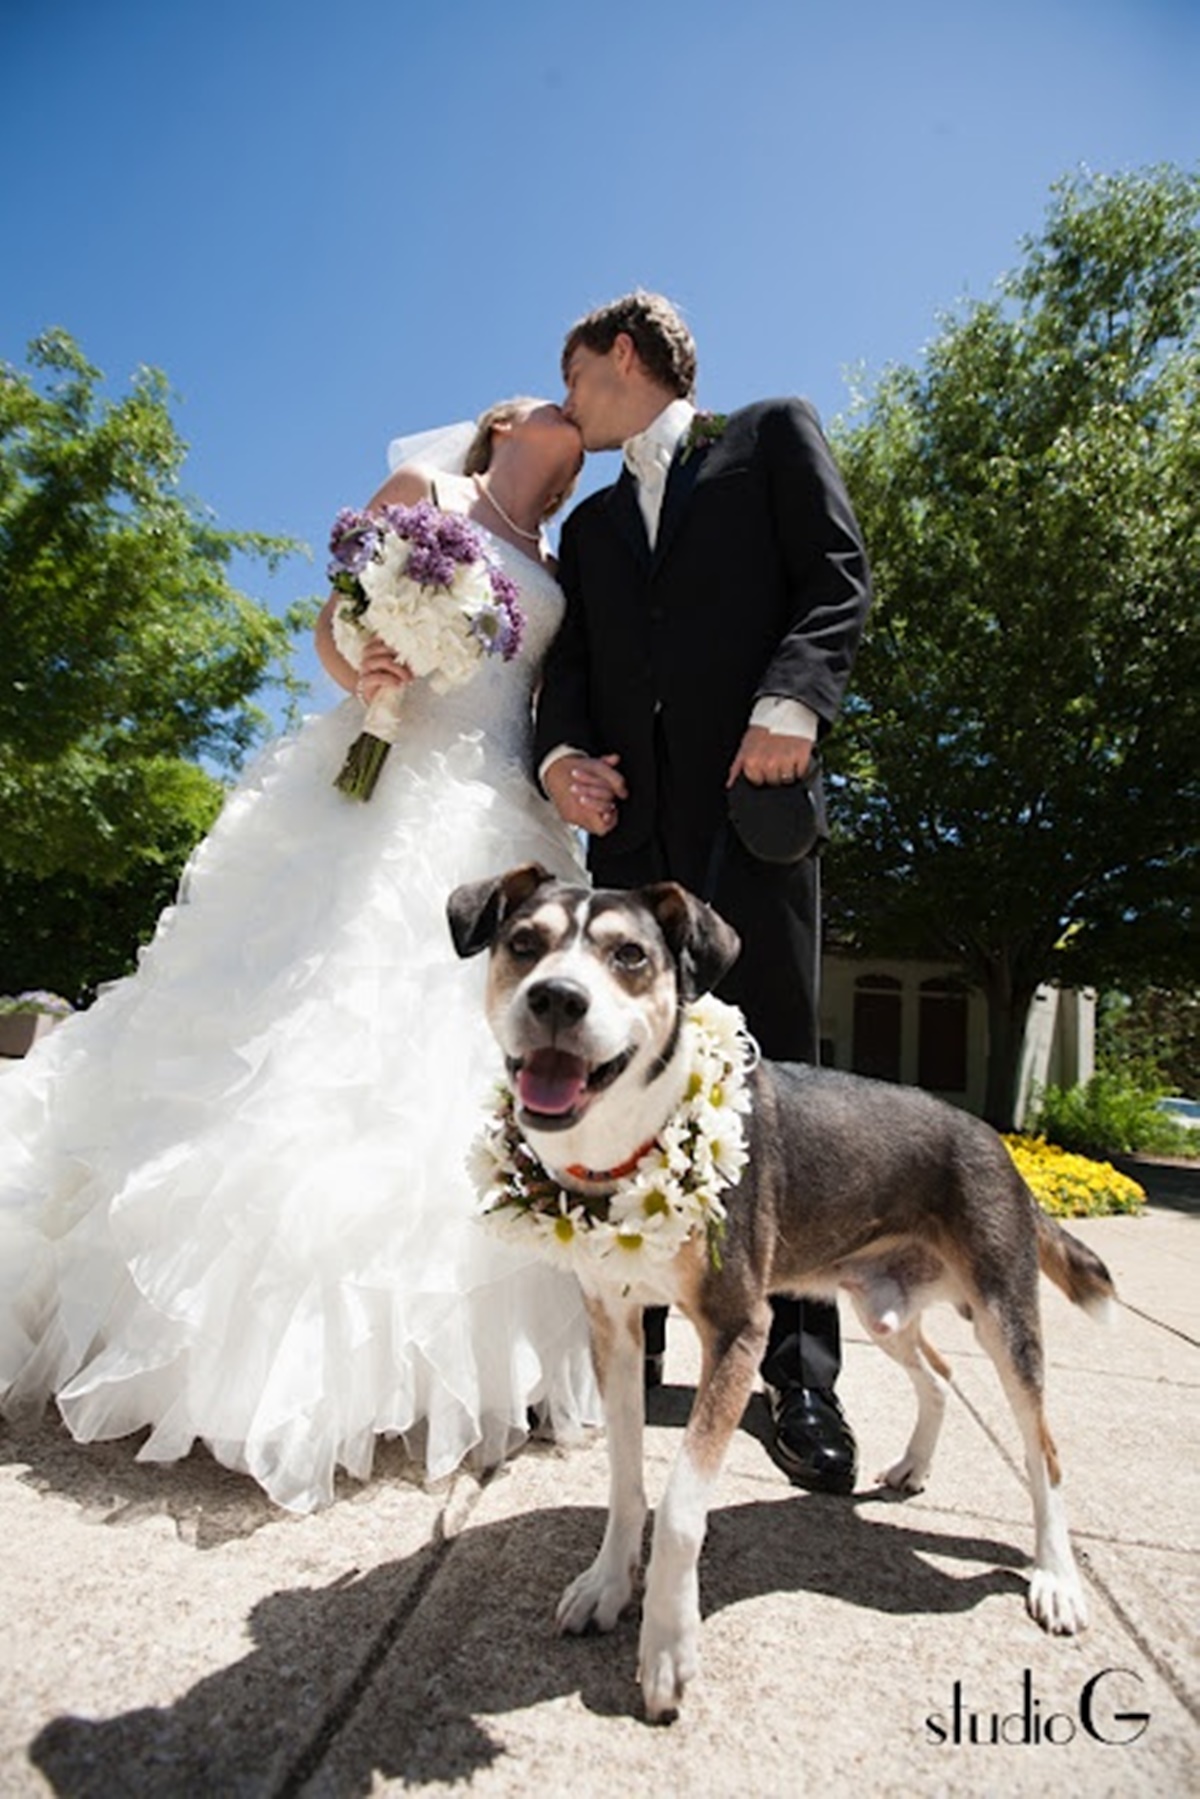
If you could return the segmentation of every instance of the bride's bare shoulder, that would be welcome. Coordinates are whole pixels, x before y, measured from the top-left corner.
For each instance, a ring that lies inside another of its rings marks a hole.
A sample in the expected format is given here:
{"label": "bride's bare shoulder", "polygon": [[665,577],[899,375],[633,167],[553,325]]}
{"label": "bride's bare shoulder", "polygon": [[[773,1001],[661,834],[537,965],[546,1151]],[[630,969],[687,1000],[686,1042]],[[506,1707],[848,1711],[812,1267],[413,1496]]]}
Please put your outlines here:
{"label": "bride's bare shoulder", "polygon": [[367,510],[390,504],[410,506],[433,497],[433,473],[413,463],[395,471],[368,502]]}

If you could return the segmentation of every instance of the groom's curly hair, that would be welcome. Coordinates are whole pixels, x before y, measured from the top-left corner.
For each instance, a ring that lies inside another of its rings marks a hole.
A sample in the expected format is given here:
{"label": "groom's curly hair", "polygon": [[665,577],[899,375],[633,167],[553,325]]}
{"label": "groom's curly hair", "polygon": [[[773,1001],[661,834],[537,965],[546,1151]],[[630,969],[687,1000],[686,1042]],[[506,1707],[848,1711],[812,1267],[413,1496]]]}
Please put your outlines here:
{"label": "groom's curly hair", "polygon": [[650,377],[677,397],[692,399],[695,391],[697,360],[694,338],[676,308],[664,296],[639,289],[591,312],[571,327],[564,344],[561,363],[565,380],[572,355],[580,345],[601,355],[607,354],[620,334],[630,336],[639,358]]}

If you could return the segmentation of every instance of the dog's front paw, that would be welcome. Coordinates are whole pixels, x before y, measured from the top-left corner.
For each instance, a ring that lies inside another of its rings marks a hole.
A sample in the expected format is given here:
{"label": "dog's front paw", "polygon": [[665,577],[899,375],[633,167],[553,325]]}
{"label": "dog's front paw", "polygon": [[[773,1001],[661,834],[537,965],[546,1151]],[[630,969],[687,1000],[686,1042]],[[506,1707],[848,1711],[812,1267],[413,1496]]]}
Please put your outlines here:
{"label": "dog's front paw", "polygon": [[647,1719],[653,1723],[668,1722],[677,1715],[685,1688],[699,1672],[699,1617],[679,1622],[677,1629],[664,1631],[655,1627],[653,1619],[648,1615],[643,1619],[639,1655],[639,1676]]}
{"label": "dog's front paw", "polygon": [[902,1458],[878,1477],[882,1485],[901,1493],[911,1495],[921,1492],[926,1484],[929,1468],[927,1462],[923,1463],[907,1453]]}
{"label": "dog's front paw", "polygon": [[623,1570],[613,1567],[601,1556],[566,1588],[559,1602],[556,1615],[557,1629],[564,1634],[582,1634],[587,1631],[610,1632],[632,1599],[635,1569],[627,1565]]}
{"label": "dog's front paw", "polygon": [[685,1688],[699,1671],[700,1614],[698,1585],[695,1567],[673,1568],[670,1555],[662,1550],[657,1538],[648,1575],[639,1646],[639,1675],[647,1718],[652,1722],[665,1722],[677,1714]]}
{"label": "dog's front paw", "polygon": [[1027,1603],[1030,1614],[1048,1633],[1059,1635],[1074,1635],[1087,1628],[1088,1614],[1085,1598],[1077,1575],[1073,1570],[1067,1575],[1035,1567],[1031,1577]]}

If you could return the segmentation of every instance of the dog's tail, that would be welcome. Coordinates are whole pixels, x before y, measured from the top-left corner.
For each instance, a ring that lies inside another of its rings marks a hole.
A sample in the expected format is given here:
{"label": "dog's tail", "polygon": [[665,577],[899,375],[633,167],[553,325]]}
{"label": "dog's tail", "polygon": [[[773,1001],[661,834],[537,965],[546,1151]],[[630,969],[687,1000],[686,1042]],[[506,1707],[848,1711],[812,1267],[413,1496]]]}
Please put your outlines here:
{"label": "dog's tail", "polygon": [[1105,1264],[1090,1248],[1064,1229],[1034,1202],[1039,1260],[1042,1272],[1057,1285],[1070,1300],[1101,1321],[1107,1321],[1111,1317],[1116,1295],[1115,1285]]}

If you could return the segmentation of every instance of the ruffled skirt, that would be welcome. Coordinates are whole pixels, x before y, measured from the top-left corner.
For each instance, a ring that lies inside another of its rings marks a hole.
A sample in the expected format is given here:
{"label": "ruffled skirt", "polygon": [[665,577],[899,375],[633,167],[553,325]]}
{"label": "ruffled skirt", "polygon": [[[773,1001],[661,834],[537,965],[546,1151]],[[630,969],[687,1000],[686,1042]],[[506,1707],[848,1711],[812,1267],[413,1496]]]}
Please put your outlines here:
{"label": "ruffled skirt", "polygon": [[355,804],[330,785],[362,714],[351,702],[275,744],[231,796],[133,974],[0,1075],[0,1388],[6,1410],[54,1395],[70,1430],[84,1442],[149,1429],[140,1457],[170,1461],[202,1439],[223,1464],[250,1473],[280,1505],[303,1512],[331,1499],[336,1468],[365,1479],[379,1433],[402,1435],[431,1478],[504,1457],[526,1436],[528,1407],[541,1406],[561,1439],[600,1419],[581,1300],[574,1279],[495,1239],[480,1222],[464,1162],[500,1068],[482,1008],[485,959],[458,961],[445,922],[452,887],[529,859],[575,874],[576,846],[516,766],[490,750],[479,732],[440,728],[394,749],[371,802]]}

